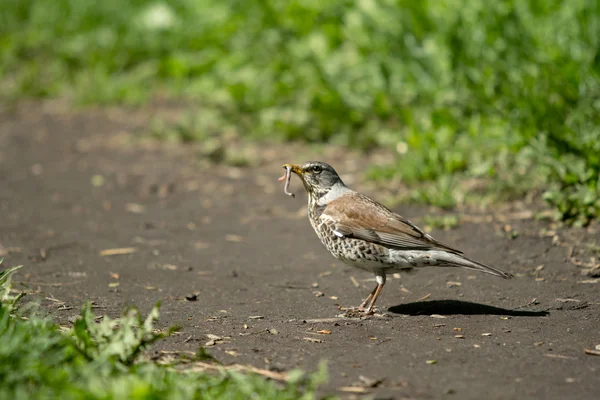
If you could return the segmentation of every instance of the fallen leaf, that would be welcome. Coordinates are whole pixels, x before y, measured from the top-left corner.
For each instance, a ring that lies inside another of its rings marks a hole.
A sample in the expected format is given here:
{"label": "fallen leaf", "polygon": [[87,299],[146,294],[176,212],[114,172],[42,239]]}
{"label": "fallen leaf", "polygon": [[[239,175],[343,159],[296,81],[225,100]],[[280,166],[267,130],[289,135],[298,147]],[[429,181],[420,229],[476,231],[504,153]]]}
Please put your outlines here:
{"label": "fallen leaf", "polygon": [[308,337],[304,337],[303,340],[315,343],[321,343],[324,342],[320,339],[312,338]]}
{"label": "fallen leaf", "polygon": [[574,299],[568,298],[558,298],[555,300],[562,303],[573,302],[580,302],[581,300]]}
{"label": "fallen leaf", "polygon": [[247,318],[252,319],[264,319],[264,317],[262,316],[250,316]]}
{"label": "fallen leaf", "polygon": [[329,296],[330,299],[334,300],[338,300],[338,297],[336,296]]}
{"label": "fallen leaf", "polygon": [[209,243],[202,241],[197,241],[194,243],[194,247],[197,249],[205,249],[209,247],[210,247]]}
{"label": "fallen leaf", "polygon": [[244,240],[245,239],[241,236],[232,234],[228,234],[224,236],[226,241],[235,242],[243,242]]}
{"label": "fallen leaf", "polygon": [[460,331],[458,332],[462,331],[462,328],[458,327],[454,328],[453,327],[453,331]]}
{"label": "fallen leaf", "polygon": [[112,282],[107,285],[111,288],[113,288],[118,287],[120,283],[118,282]]}
{"label": "fallen leaf", "polygon": [[431,293],[428,293],[428,294],[418,299],[417,298],[417,302],[426,300],[427,299],[431,296]]}
{"label": "fallen leaf", "polygon": [[208,334],[206,335],[210,340],[206,342],[204,346],[207,347],[213,346],[217,344],[223,343],[223,338],[219,336],[212,334]]}
{"label": "fallen leaf", "polygon": [[426,364],[432,365],[437,363],[437,361],[435,360],[426,360]]}
{"label": "fallen leaf", "polygon": [[485,336],[492,336],[492,333],[483,333],[480,335]]}
{"label": "fallen leaf", "polygon": [[273,329],[268,329],[268,331],[270,334],[275,335],[279,334],[279,331],[276,329],[271,328]]}
{"label": "fallen leaf", "polygon": [[192,368],[187,369],[191,372],[204,372],[208,370],[218,372],[224,370],[242,372],[248,372],[252,373],[259,374],[268,378],[284,382],[284,381],[288,381],[288,373],[280,373],[273,371],[258,368],[250,366],[237,364],[227,365],[222,365],[220,364],[216,365],[213,363],[199,362],[195,362],[192,366]]}
{"label": "fallen leaf", "polygon": [[145,212],[145,206],[140,204],[134,203],[127,203],[125,207],[126,211],[129,212],[136,214],[141,214]]}
{"label": "fallen leaf", "polygon": [[453,337],[460,339],[464,339],[464,335],[456,335]]}
{"label": "fallen leaf", "polygon": [[237,356],[240,354],[237,351],[233,350],[226,350],[225,352],[230,355],[233,356]]}
{"label": "fallen leaf", "polygon": [[115,279],[119,279],[119,277],[120,277],[118,273],[115,273],[111,272],[109,273],[111,278]]}
{"label": "fallen leaf", "polygon": [[357,386],[345,386],[343,387],[339,387],[338,390],[343,392],[352,393],[367,393],[368,391],[366,388]]}
{"label": "fallen leaf", "polygon": [[453,281],[448,281],[447,284],[448,287],[452,287],[461,286],[462,284],[461,282]]}
{"label": "fallen leaf", "polygon": [[6,256],[11,253],[21,253],[22,251],[23,250],[19,247],[2,247],[0,244],[0,257],[2,257]]}
{"label": "fallen leaf", "polygon": [[444,319],[448,317],[438,314],[434,314],[430,315],[431,318]]}
{"label": "fallen leaf", "polygon": [[589,355],[591,355],[600,356],[600,350],[584,349],[584,352]]}
{"label": "fallen leaf", "polygon": [[137,248],[133,247],[128,247],[124,248],[117,248],[105,249],[100,251],[100,256],[105,256],[122,255],[129,254],[133,253],[137,251]]}
{"label": "fallen leaf", "polygon": [[218,340],[222,340],[222,337],[218,336],[219,335],[210,334],[206,334],[206,335],[209,339]]}
{"label": "fallen leaf", "polygon": [[317,331],[317,333],[322,334],[330,334],[332,333],[331,330],[329,330],[323,329],[325,330],[321,330]]}
{"label": "fallen leaf", "polygon": [[577,357],[568,356],[557,354],[548,353],[544,354],[544,356],[552,358],[565,359],[573,360],[577,360]]}

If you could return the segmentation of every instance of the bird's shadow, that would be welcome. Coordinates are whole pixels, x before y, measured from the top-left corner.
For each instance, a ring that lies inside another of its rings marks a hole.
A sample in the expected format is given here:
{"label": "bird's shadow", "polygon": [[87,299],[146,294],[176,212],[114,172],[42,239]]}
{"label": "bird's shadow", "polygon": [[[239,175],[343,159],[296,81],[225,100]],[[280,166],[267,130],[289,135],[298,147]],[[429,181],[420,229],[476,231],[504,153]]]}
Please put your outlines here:
{"label": "bird's shadow", "polygon": [[453,300],[433,300],[431,301],[423,301],[404,304],[391,307],[387,310],[391,313],[415,316],[420,315],[430,315],[434,314],[443,315],[493,315],[516,316],[522,316],[535,317],[546,316],[550,313],[547,311],[535,311],[513,310],[496,307],[483,304]]}

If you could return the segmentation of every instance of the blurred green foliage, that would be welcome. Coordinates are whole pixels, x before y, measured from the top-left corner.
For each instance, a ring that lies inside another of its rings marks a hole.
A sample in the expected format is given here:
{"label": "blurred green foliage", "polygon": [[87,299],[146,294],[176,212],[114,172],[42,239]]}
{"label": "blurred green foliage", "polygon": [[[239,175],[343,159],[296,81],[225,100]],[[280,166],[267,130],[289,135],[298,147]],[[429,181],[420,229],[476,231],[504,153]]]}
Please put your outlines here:
{"label": "blurred green foliage", "polygon": [[484,178],[503,182],[503,190],[525,191],[532,187],[545,187],[545,198],[557,209],[559,218],[583,224],[600,214],[600,2],[596,0],[363,0],[351,1],[221,0],[123,1],[59,0],[3,0],[0,4],[0,88],[5,97],[70,95],[83,103],[138,103],[158,92],[198,99],[204,108],[219,114],[222,122],[254,136],[349,144],[366,150],[379,146],[398,148],[397,164],[371,170],[372,178],[400,177],[408,184],[419,186],[424,180],[435,184],[415,193],[414,199],[446,206],[456,197],[450,177]]}

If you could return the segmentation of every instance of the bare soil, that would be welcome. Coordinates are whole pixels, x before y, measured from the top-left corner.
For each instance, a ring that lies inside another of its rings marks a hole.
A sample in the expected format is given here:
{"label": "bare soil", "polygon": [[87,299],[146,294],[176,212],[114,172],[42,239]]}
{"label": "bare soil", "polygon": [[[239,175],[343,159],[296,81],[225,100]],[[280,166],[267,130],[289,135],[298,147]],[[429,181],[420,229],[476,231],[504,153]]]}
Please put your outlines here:
{"label": "bare soil", "polygon": [[[0,207],[2,218],[0,245],[5,267],[24,264],[15,280],[61,324],[68,324],[84,302],[92,299],[99,314],[117,317],[125,306],[136,305],[145,313],[158,301],[162,301],[160,326],[180,325],[183,329],[151,351],[195,351],[202,345],[223,364],[246,364],[274,371],[315,370],[320,360],[327,360],[330,377],[322,392],[349,397],[370,394],[377,398],[544,399],[600,399],[600,357],[583,352],[600,344],[600,279],[585,274],[584,266],[594,266],[586,245],[600,242],[597,225],[586,229],[558,229],[531,217],[532,213],[521,205],[465,214],[457,229],[432,231],[433,236],[464,251],[473,258],[517,275],[510,281],[464,270],[431,268],[389,279],[378,302],[381,317],[343,318],[340,306],[357,306],[375,284],[374,277],[336,262],[322,247],[305,217],[306,197],[297,179],[291,182],[297,198],[286,197],[276,179],[282,174],[281,164],[317,157],[332,163],[356,187],[363,188],[357,174],[365,160],[349,157],[342,151],[311,155],[311,149],[276,145],[259,147],[260,164],[239,169],[198,160],[197,147],[137,140],[153,111],[139,114],[125,110],[92,110],[76,112],[47,102],[0,108]],[[420,225],[429,210],[423,207],[398,207],[394,209]],[[224,339],[211,342],[208,333]]]}

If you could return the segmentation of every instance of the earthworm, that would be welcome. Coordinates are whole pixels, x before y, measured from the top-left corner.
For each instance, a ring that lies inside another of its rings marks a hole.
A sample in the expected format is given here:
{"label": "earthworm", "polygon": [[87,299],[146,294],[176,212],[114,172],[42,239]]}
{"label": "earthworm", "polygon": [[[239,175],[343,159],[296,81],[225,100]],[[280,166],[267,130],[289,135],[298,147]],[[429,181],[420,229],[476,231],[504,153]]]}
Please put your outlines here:
{"label": "earthworm", "polygon": [[284,193],[291,197],[295,198],[295,194],[291,192],[289,192],[289,188],[291,179],[291,167],[289,166],[283,167],[286,171],[285,175],[284,175],[277,180],[281,182],[285,180],[284,191]]}

